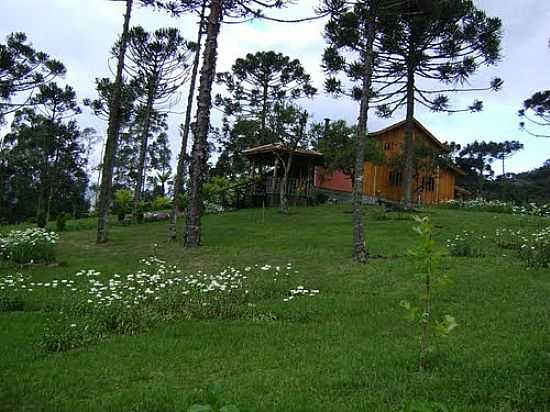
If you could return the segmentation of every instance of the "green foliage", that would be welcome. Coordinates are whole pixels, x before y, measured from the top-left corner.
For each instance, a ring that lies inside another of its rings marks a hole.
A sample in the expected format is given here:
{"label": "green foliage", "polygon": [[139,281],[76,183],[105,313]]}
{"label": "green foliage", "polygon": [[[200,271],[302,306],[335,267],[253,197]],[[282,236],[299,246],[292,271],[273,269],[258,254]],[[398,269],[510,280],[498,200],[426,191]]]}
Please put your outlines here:
{"label": "green foliage", "polygon": [[[357,133],[357,127],[348,127],[345,121],[341,120],[330,123],[327,128],[317,125],[312,128],[317,135],[319,142],[319,150],[323,153],[325,165],[329,172],[340,170],[345,174],[353,179],[355,164],[355,156]],[[365,151],[365,161],[369,161],[378,165],[383,164],[385,160],[383,149],[379,141],[367,137]]]}
{"label": "green foliage", "polygon": [[458,325],[453,317],[449,315],[445,315],[442,321],[434,321],[432,313],[432,297],[433,291],[436,287],[449,285],[450,279],[445,275],[438,274],[438,266],[440,259],[443,255],[438,249],[435,241],[433,238],[433,229],[432,225],[427,217],[420,218],[416,215],[415,220],[418,225],[413,228],[419,237],[418,245],[413,249],[409,251],[409,255],[416,260],[419,273],[418,276],[422,282],[424,289],[421,307],[413,306],[406,300],[401,301],[401,306],[405,309],[407,319],[419,323],[421,327],[420,344],[420,354],[419,367],[421,371],[427,368],[427,355],[434,349],[430,344],[431,336],[446,338]]}
{"label": "green foliage", "polygon": [[123,222],[126,215],[131,212],[132,203],[133,199],[133,193],[128,189],[119,189],[114,194],[113,211],[118,217],[119,222]]}
{"label": "green foliage", "polygon": [[447,240],[446,244],[448,251],[451,256],[462,257],[479,257],[484,255],[482,244],[486,240],[486,235],[477,235],[472,231],[464,230],[453,237]]}
{"label": "green foliage", "polygon": [[9,104],[14,96],[21,97],[21,94],[28,94],[18,99],[18,103],[23,102],[28,103],[33,91],[56,78],[62,76],[67,72],[64,66],[60,61],[50,58],[49,54],[35,50],[24,32],[10,33],[6,38],[6,44],[0,44],[0,70],[2,81],[0,84],[0,125],[3,124],[6,115],[12,111],[13,107],[22,108],[20,104],[12,106]]}
{"label": "green foliage", "polygon": [[313,203],[315,205],[320,205],[324,204],[328,201],[329,197],[327,194],[319,190],[315,190],[312,195]]}
{"label": "green foliage", "polygon": [[169,197],[163,196],[158,196],[153,199],[151,206],[152,211],[158,211],[170,209],[172,206],[172,201]]}
{"label": "green foliage", "polygon": [[71,219],[71,215],[67,213],[59,213],[56,219],[56,228],[57,232],[62,232],[66,230],[67,220]]}
{"label": "green foliage", "polygon": [[45,263],[54,262],[56,258],[56,244],[59,236],[53,232],[49,232],[41,228],[30,228],[23,230],[14,230],[0,237],[0,259],[12,263],[19,264],[23,264],[45,262]]}

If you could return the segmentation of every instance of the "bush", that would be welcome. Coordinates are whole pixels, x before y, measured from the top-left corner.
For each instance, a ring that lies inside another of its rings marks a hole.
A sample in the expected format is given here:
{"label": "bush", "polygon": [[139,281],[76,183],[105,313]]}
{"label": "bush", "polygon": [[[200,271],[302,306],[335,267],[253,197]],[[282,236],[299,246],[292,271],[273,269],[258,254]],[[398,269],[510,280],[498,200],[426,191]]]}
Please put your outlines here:
{"label": "bush", "polygon": [[529,236],[524,237],[521,245],[519,249],[520,257],[525,260],[530,267],[545,268],[550,268],[550,226],[546,228],[533,233]]}
{"label": "bush", "polygon": [[484,255],[481,247],[481,243],[487,236],[477,236],[474,232],[463,230],[462,232],[456,235],[453,239],[448,239],[446,245],[450,255],[457,257],[479,257]]}
{"label": "bush", "polygon": [[71,215],[67,213],[59,213],[56,220],[56,228],[57,232],[62,232],[66,230],[66,225],[67,221],[71,218]]}
{"label": "bush", "polygon": [[325,204],[328,200],[329,198],[327,194],[321,191],[317,190],[313,192],[313,197],[312,195],[313,203],[314,205],[318,205]]}
{"label": "bush", "polygon": [[172,205],[172,202],[170,198],[161,196],[157,196],[159,197],[154,198],[151,205],[151,211],[159,211],[164,210],[171,209]]}
{"label": "bush", "polygon": [[113,207],[113,211],[118,217],[118,222],[123,222],[125,218],[126,214],[131,213],[131,207],[133,199],[132,192],[128,189],[121,189],[116,191],[114,195]]}
{"label": "bush", "polygon": [[46,213],[44,212],[40,212],[37,217],[36,219],[36,223],[39,228],[45,228],[47,224]]}
{"label": "bush", "polygon": [[53,232],[49,232],[41,228],[30,228],[25,230],[15,230],[11,231],[6,235],[0,238],[0,257],[4,260],[19,264],[42,262],[53,262],[56,258],[56,251],[55,247],[59,236]]}

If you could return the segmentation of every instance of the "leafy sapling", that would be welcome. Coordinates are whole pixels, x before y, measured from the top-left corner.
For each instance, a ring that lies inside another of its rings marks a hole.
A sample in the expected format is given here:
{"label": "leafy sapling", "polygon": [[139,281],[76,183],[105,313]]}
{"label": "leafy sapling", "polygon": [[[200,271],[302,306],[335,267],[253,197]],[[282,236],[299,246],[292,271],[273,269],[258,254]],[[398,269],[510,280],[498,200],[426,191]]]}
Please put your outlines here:
{"label": "leafy sapling", "polygon": [[446,314],[441,321],[434,320],[432,313],[432,304],[433,292],[436,288],[448,285],[451,282],[447,275],[443,275],[437,272],[438,265],[443,253],[438,250],[436,243],[433,238],[433,227],[428,217],[421,217],[415,216],[415,220],[417,224],[413,229],[419,236],[418,245],[413,249],[409,251],[409,255],[415,258],[419,272],[417,276],[422,280],[424,289],[423,295],[419,306],[414,306],[409,302],[405,300],[401,301],[401,305],[407,312],[406,318],[414,322],[419,322],[421,326],[420,341],[420,347],[419,370],[425,370],[427,365],[427,355],[433,348],[430,344],[431,336],[446,338],[458,325],[454,317]]}

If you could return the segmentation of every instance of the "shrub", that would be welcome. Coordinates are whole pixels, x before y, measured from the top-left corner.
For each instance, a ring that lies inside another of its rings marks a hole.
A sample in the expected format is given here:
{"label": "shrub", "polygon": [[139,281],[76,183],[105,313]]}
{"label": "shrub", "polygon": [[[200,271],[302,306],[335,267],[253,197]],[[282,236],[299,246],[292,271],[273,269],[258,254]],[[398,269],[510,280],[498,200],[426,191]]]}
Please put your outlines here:
{"label": "shrub", "polygon": [[59,213],[56,219],[56,228],[57,232],[62,232],[66,230],[66,226],[67,222],[71,217],[71,215],[67,213]]}
{"label": "shrub", "polygon": [[170,198],[163,196],[158,196],[153,199],[151,206],[151,210],[154,211],[159,211],[164,210],[171,209],[172,205],[172,202]]}
{"label": "shrub", "polygon": [[128,189],[121,189],[116,191],[114,195],[113,207],[113,211],[118,217],[119,222],[123,222],[125,218],[126,214],[131,213],[131,206],[133,199],[132,192]]}
{"label": "shrub", "polygon": [[317,190],[315,190],[312,197],[314,206],[315,205],[319,205],[327,203],[329,196],[325,193],[321,191]]}
{"label": "shrub", "polygon": [[530,236],[524,237],[524,241],[519,249],[520,257],[525,260],[530,267],[546,268],[550,267],[550,226],[546,228],[533,233]]}
{"label": "shrub", "polygon": [[36,219],[36,223],[39,228],[45,228],[48,222],[47,223],[46,213],[44,212],[40,212],[37,217]]}
{"label": "shrub", "polygon": [[53,232],[49,232],[41,228],[30,228],[25,230],[16,230],[10,231],[7,235],[0,237],[0,258],[4,260],[18,264],[34,263],[39,262],[53,262],[56,258],[56,251],[55,247],[59,236]]}
{"label": "shrub", "polygon": [[479,236],[471,231],[463,230],[462,232],[455,235],[454,238],[448,239],[446,245],[450,255],[457,257],[476,257],[483,256],[483,253],[481,245],[482,240],[486,239],[485,235]]}

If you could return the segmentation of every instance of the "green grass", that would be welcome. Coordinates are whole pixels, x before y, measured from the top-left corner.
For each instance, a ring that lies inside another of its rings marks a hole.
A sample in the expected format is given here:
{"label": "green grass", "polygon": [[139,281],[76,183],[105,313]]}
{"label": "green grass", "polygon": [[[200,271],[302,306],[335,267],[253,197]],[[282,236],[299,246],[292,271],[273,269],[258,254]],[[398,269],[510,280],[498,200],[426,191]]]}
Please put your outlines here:
{"label": "green grass", "polygon": [[494,247],[495,228],[535,228],[546,221],[516,217],[512,215],[429,209],[421,212],[436,224],[436,237],[443,247],[444,241],[465,228],[488,235],[484,258],[444,258],[440,267],[454,279],[453,287],[435,293],[434,310],[437,315],[451,313],[461,325],[449,339],[438,344],[427,372],[418,372],[418,328],[405,321],[399,303],[403,299],[416,300],[421,292],[413,261],[405,254],[417,241],[411,222],[400,215],[388,220],[376,220],[370,208],[366,224],[366,240],[373,259],[365,266],[351,262],[351,215],[347,206],[326,206],[314,208],[295,208],[288,217],[271,210],[248,210],[204,217],[203,246],[197,251],[185,251],[180,244],[167,242],[167,222],[112,227],[112,243],[96,246],[94,229],[63,232],[58,250],[59,267],[36,266],[23,269],[23,273],[40,280],[68,278],[81,269],[93,268],[105,273],[127,273],[138,268],[138,259],[153,254],[153,243],[158,243],[158,255],[188,272],[220,269],[230,264],[242,267],[255,264],[283,265],[291,261],[299,272],[293,276],[296,283],[320,290],[320,296],[286,303],[277,298],[261,302],[262,309],[278,315],[276,321],[230,320],[176,320],[158,324],[152,331],[135,336],[115,336],[94,345],[63,353],[47,354],[37,349],[37,343],[51,315],[43,304],[46,297],[37,292],[26,302],[25,311],[0,313],[0,410],[103,411],[183,411],[204,397],[204,388],[213,383],[221,383],[225,400],[246,411],[400,411],[407,403],[440,402],[453,411],[550,411],[550,274],[548,270],[530,270],[510,252]]}

